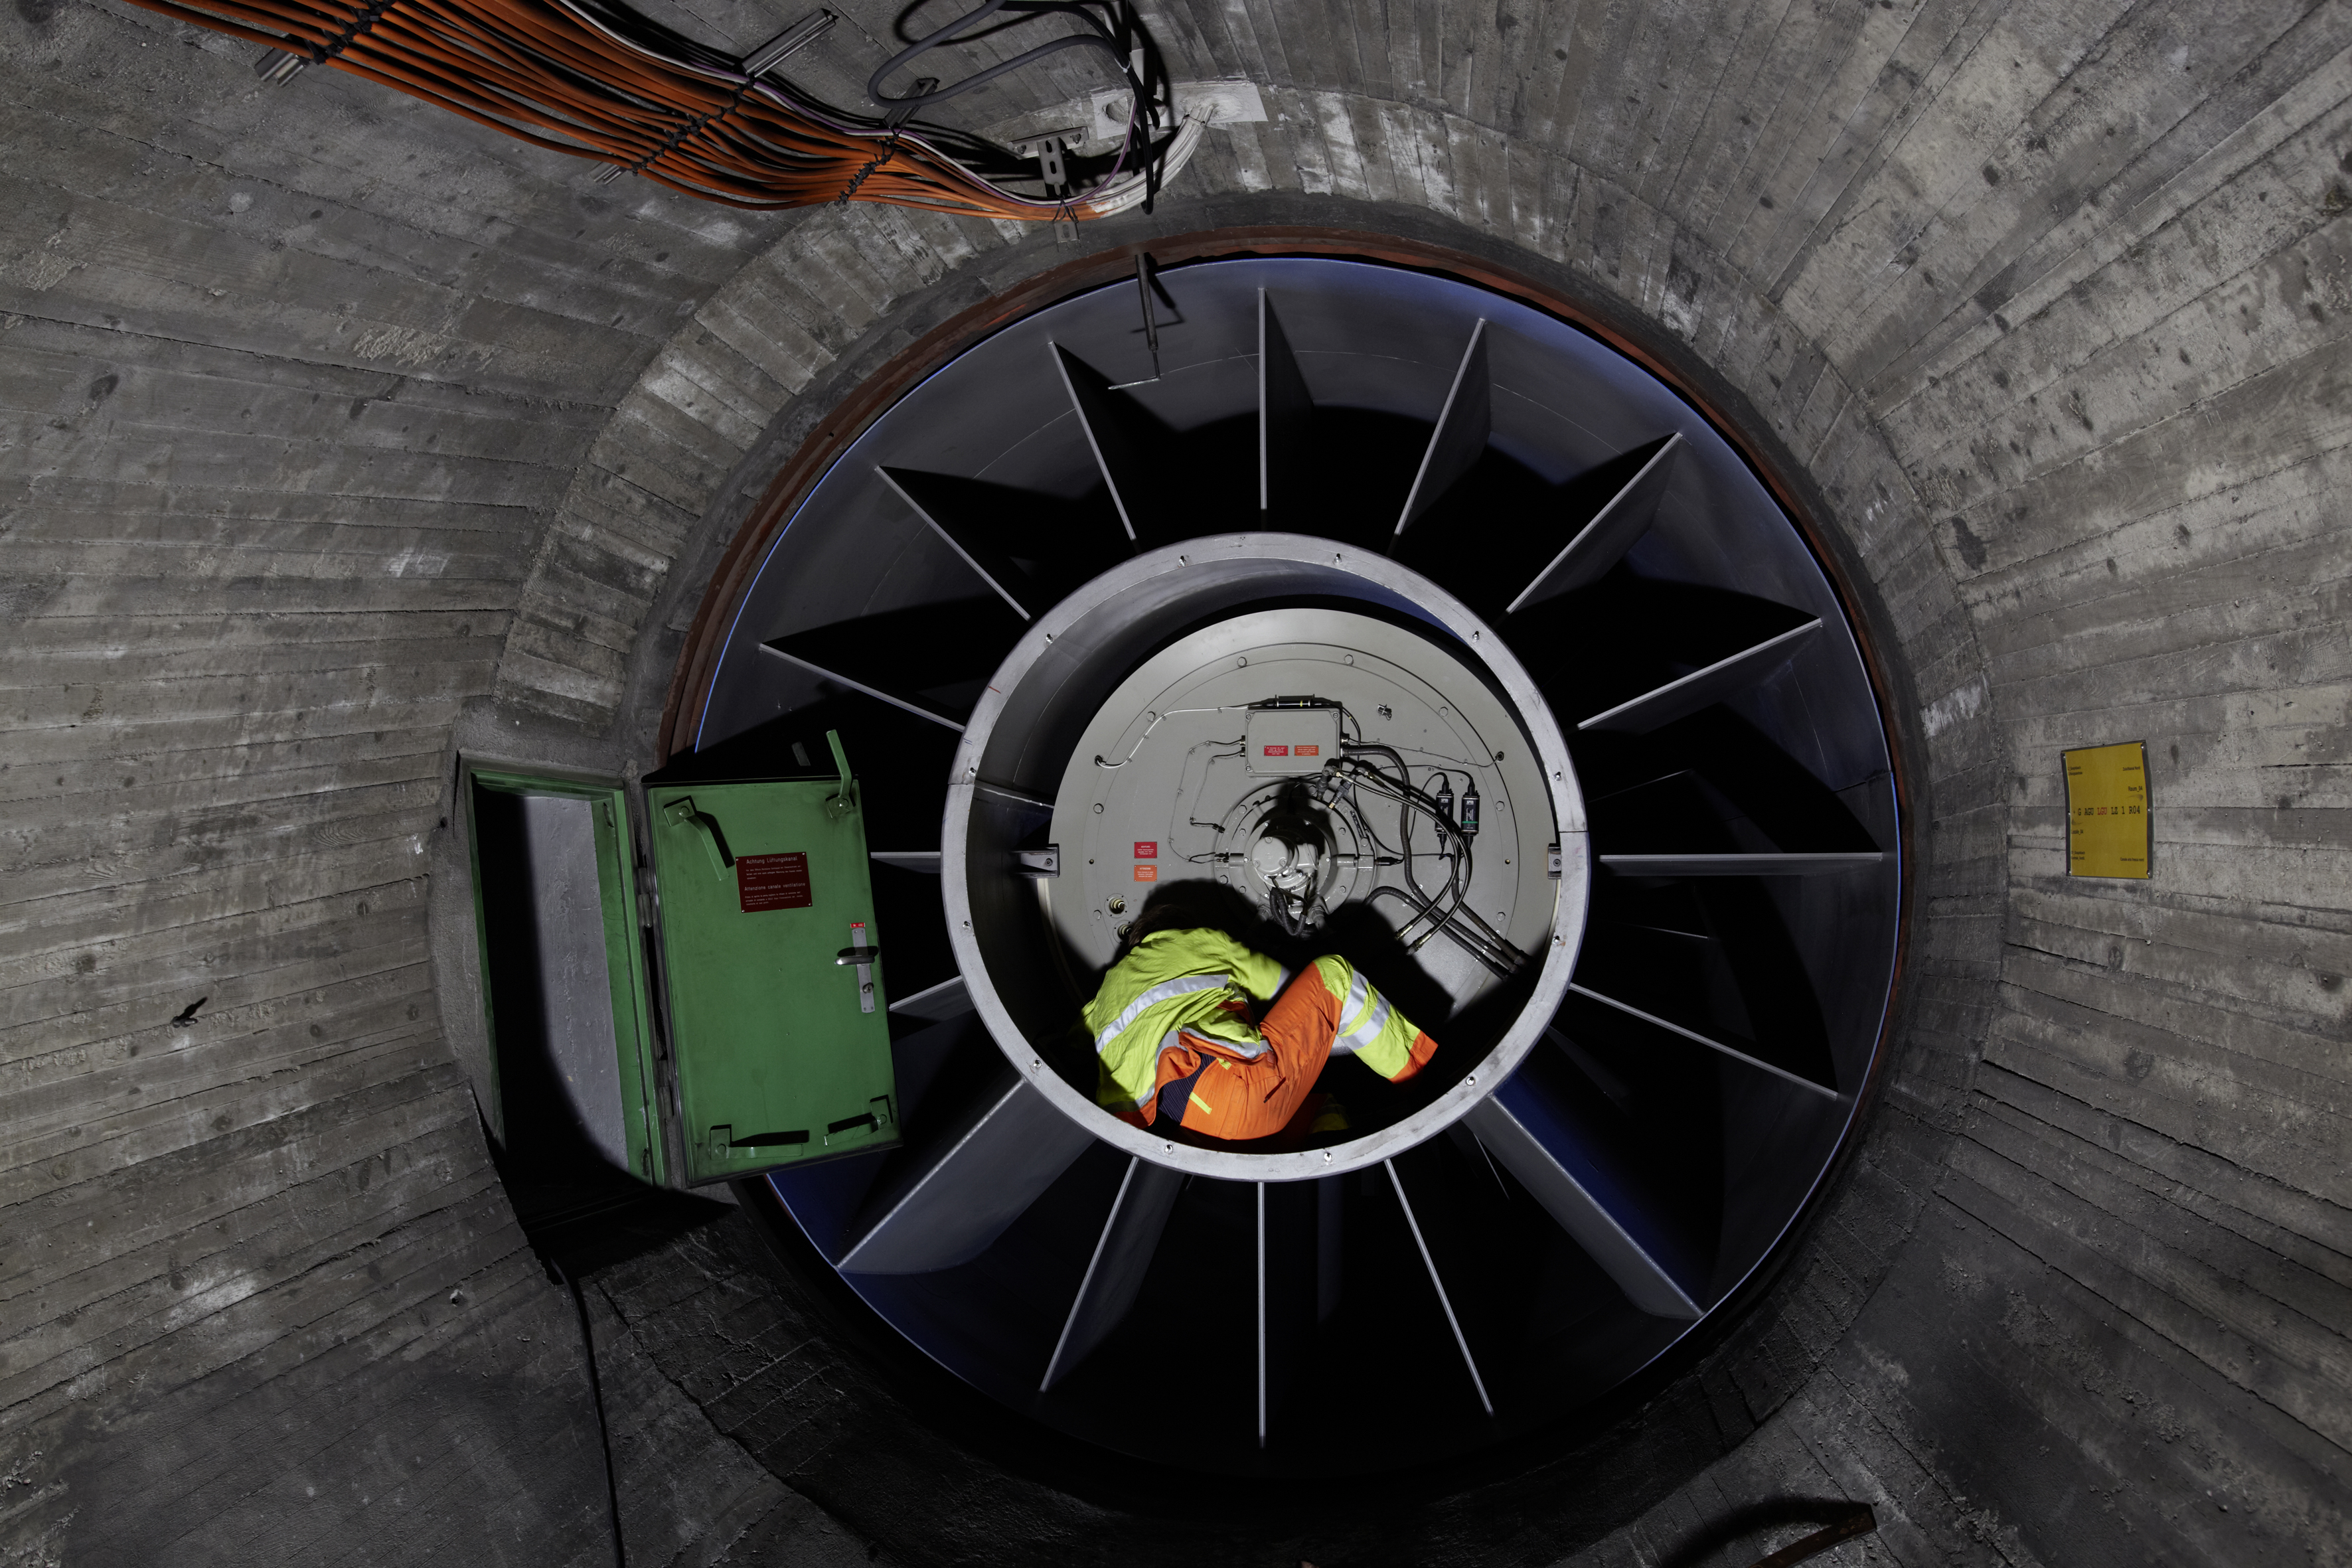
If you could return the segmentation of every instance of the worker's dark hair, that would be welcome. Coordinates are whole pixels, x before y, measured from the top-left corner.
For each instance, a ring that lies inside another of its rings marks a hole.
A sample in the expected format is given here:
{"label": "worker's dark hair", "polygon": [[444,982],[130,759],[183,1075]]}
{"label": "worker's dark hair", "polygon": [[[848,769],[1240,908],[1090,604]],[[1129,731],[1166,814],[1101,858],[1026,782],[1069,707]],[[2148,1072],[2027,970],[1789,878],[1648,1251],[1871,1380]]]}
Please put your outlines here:
{"label": "worker's dark hair", "polygon": [[1114,963],[1127,957],[1145,938],[1161,930],[1219,929],[1245,941],[1258,921],[1257,914],[1239,893],[1228,886],[1195,879],[1169,882],[1154,892],[1123,934],[1113,959]]}
{"label": "worker's dark hair", "polygon": [[1145,909],[1126,929],[1119,942],[1112,962],[1117,963],[1126,957],[1149,936],[1160,931],[1194,928],[1202,923],[1193,916],[1193,911],[1173,905]]}

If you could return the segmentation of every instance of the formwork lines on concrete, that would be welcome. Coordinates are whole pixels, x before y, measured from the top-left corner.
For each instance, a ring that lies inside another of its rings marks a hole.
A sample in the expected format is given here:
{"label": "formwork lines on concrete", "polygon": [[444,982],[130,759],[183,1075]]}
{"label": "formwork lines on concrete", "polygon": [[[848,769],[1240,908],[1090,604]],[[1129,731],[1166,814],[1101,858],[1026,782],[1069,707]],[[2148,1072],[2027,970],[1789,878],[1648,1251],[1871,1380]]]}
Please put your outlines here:
{"label": "formwork lines on concrete", "polygon": [[[2331,7],[2312,7],[2264,47],[2260,56],[2161,135],[2138,147],[2095,203],[2086,201],[1991,278],[1956,292],[1954,308],[1908,350],[1871,375],[1872,395],[1892,411],[1946,378],[2011,330],[2000,323],[2030,320],[2080,280],[2157,232],[2340,100],[2351,21]],[[2278,95],[2268,99],[2252,92],[2247,79],[2297,43],[2316,44],[2316,58],[2281,59],[2281,79],[2261,84]],[[2299,38],[2332,26],[2340,37]]]}

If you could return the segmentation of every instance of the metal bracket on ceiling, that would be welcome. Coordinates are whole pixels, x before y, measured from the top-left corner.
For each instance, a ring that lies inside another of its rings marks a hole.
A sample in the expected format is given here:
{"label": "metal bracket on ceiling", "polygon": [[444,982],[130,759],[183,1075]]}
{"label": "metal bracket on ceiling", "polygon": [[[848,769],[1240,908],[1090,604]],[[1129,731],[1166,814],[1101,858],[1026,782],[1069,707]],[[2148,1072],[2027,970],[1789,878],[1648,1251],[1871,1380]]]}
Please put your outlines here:
{"label": "metal bracket on ceiling", "polygon": [[818,9],[742,58],[741,68],[745,74],[755,79],[771,71],[789,58],[824,37],[839,20],[838,15],[828,9]]}
{"label": "metal bracket on ceiling", "polygon": [[269,48],[255,60],[253,68],[257,76],[269,85],[282,85],[311,63],[309,58],[302,54],[277,48]]}
{"label": "metal bracket on ceiling", "polygon": [[1076,151],[1086,134],[1080,128],[1069,127],[1041,132],[1010,143],[1016,157],[1035,160],[1046,197],[1058,197],[1069,195],[1071,181],[1065,156]]}

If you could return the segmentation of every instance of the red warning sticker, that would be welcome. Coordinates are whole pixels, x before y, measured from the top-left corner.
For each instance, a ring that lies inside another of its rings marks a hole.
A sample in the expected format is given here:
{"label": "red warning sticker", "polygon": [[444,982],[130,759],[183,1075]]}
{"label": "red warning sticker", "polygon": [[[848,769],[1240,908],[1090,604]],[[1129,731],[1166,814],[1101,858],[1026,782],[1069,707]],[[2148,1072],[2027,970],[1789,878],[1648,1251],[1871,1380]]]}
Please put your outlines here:
{"label": "red warning sticker", "polygon": [[813,896],[806,852],[789,853],[738,857],[736,861],[740,910],[746,913],[812,907]]}
{"label": "red warning sticker", "polygon": [[1263,747],[1263,754],[1270,757],[1290,755],[1290,747],[1286,744],[1269,744]]}
{"label": "red warning sticker", "polygon": [[1134,868],[1134,879],[1139,882],[1151,882],[1157,879],[1157,865],[1138,864]]}
{"label": "red warning sticker", "polygon": [[1133,858],[1140,859],[1157,858],[1157,841],[1134,841],[1132,847]]}
{"label": "red warning sticker", "polygon": [[1292,754],[1302,757],[1319,755],[1319,744],[1300,744],[1294,747]]}

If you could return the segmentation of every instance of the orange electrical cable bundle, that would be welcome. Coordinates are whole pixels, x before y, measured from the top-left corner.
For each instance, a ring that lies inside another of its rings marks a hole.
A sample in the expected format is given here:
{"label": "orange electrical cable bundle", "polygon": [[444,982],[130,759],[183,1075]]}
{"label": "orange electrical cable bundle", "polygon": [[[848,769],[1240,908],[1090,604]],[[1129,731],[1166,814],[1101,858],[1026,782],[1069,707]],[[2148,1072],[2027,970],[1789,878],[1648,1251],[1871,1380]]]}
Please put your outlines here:
{"label": "orange electrical cable bundle", "polygon": [[1034,200],[1000,190],[914,132],[837,123],[796,102],[774,83],[747,76],[729,58],[677,38],[667,51],[622,36],[613,18],[563,0],[131,0],[141,7],[345,71],[421,99],[541,147],[619,164],[692,196],[746,208],[783,208],[851,198],[1016,221],[1089,218],[1128,205],[1104,189],[1068,200]]}

